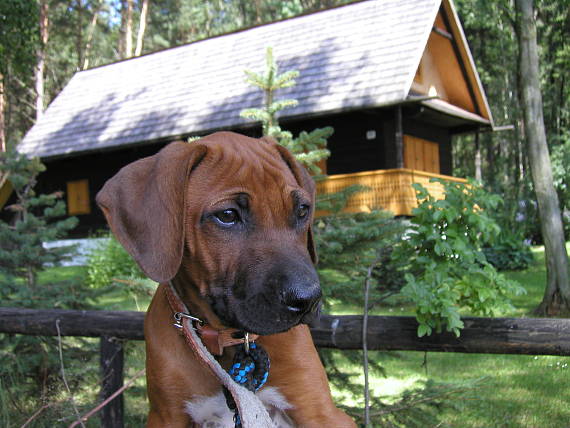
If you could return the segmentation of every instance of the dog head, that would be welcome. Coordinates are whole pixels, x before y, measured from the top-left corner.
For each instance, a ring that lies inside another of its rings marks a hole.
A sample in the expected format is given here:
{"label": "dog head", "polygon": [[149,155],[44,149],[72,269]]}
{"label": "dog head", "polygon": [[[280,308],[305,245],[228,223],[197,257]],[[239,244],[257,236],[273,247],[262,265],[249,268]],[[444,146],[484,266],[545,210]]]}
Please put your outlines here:
{"label": "dog head", "polygon": [[129,164],[107,182],[97,196],[97,201],[117,238],[151,279],[163,283],[173,279],[182,269],[190,280],[188,286],[196,288],[202,297],[225,325],[259,334],[271,334],[285,331],[297,324],[310,321],[318,309],[321,293],[318,278],[313,265],[316,259],[311,227],[315,200],[315,186],[307,172],[286,149],[267,139],[258,140],[227,132],[219,132],[191,143],[174,142],[155,155]]}

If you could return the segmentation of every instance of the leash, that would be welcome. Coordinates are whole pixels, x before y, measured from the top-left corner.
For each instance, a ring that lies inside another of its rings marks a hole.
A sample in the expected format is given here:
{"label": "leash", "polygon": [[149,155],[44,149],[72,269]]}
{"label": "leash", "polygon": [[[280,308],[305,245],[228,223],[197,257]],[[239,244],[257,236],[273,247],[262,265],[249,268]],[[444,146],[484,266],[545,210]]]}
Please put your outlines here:
{"label": "leash", "polygon": [[[237,383],[242,385],[250,391],[254,393],[258,391],[266,383],[269,373],[270,361],[267,352],[260,346],[254,343],[249,344],[246,336],[245,346],[237,351],[234,357],[232,366],[228,372],[232,379]],[[235,400],[226,388],[224,388],[224,393],[227,405],[234,413],[235,428],[242,428],[240,415]]]}
{"label": "leash", "polygon": [[[235,428],[248,427],[270,428],[274,426],[267,411],[261,402],[254,394],[258,390],[266,383],[270,365],[269,358],[265,350],[259,345],[252,342],[259,336],[241,332],[236,329],[229,329],[216,330],[206,324],[203,320],[191,315],[170,281],[165,288],[167,299],[174,313],[174,326],[181,331],[189,346],[198,358],[218,379],[222,385],[228,407],[234,412]],[[240,345],[244,346],[236,351],[231,369],[227,373],[215,359],[213,355],[222,355],[225,347]]]}

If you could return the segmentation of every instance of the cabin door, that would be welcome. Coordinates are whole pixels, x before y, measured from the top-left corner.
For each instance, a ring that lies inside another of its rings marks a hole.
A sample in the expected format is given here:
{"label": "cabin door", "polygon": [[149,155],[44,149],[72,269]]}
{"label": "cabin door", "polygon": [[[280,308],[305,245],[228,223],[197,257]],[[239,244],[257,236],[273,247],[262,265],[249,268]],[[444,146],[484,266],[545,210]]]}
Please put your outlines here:
{"label": "cabin door", "polygon": [[408,169],[419,170],[439,174],[440,172],[439,149],[438,143],[414,137],[408,135],[404,135],[404,167]]}

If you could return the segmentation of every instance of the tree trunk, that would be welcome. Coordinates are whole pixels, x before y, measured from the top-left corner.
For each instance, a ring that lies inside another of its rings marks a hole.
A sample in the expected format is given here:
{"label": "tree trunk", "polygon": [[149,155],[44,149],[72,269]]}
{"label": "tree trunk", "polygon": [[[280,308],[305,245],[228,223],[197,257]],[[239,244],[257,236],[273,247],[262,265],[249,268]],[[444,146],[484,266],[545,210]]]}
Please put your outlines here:
{"label": "tree trunk", "polygon": [[119,42],[119,53],[120,59],[124,59],[128,58],[132,56],[132,17],[134,4],[134,0],[121,0],[121,24]]}
{"label": "tree trunk", "polygon": [[142,52],[145,31],[146,29],[146,24],[149,6],[149,0],[143,0],[142,4],[141,9],[137,39],[134,56],[140,56]]}
{"label": "tree trunk", "polygon": [[6,152],[7,150],[5,132],[5,124],[4,107],[5,103],[4,102],[4,78],[2,73],[0,73],[0,152]]}
{"label": "tree trunk", "polygon": [[101,5],[99,5],[94,9],[92,18],[89,26],[86,43],[83,55],[83,59],[81,67],[82,70],[86,70],[89,66],[89,56],[92,45],[92,41],[97,23],[99,12]]}
{"label": "tree trunk", "polygon": [[478,182],[482,183],[483,180],[482,175],[482,158],[480,144],[480,134],[478,130],[475,135],[475,178]]}
{"label": "tree trunk", "polygon": [[76,22],[75,41],[75,46],[77,57],[77,69],[82,69],[83,64],[85,55],[83,47],[83,20],[84,8],[81,0],[76,0],[76,14],[77,18]]}
{"label": "tree trunk", "polygon": [[126,16],[125,35],[125,58],[129,58],[132,57],[133,51],[132,40],[133,16],[134,0],[126,0],[126,4],[127,8],[125,18]]}
{"label": "tree trunk", "polygon": [[523,100],[524,128],[526,138],[533,181],[539,208],[542,235],[544,242],[547,273],[547,283],[543,300],[536,311],[542,315],[557,315],[570,313],[570,290],[568,258],[564,240],[564,234],[558,197],[554,187],[543,119],[542,98],[539,86],[538,56],[535,24],[532,0],[515,0],[516,7],[519,44],[519,72],[520,92]]}
{"label": "tree trunk", "polygon": [[496,178],[496,173],[497,167],[495,153],[495,138],[491,138],[487,135],[483,135],[483,142],[482,146],[486,147],[486,176],[484,179],[485,183],[492,188],[496,188],[497,181]]}
{"label": "tree trunk", "polygon": [[44,101],[44,80],[45,60],[46,46],[48,41],[49,33],[48,0],[40,0],[39,16],[40,32],[40,41],[37,53],[37,60],[35,77],[36,99],[36,120],[39,120],[43,116],[45,102]]}

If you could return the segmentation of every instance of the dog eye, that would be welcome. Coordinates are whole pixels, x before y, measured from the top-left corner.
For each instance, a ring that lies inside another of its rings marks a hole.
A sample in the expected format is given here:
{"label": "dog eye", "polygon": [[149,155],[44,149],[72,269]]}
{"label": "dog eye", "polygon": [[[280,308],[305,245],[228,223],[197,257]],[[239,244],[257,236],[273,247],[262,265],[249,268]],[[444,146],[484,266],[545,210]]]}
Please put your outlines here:
{"label": "dog eye", "polygon": [[308,205],[304,204],[300,205],[297,211],[297,214],[298,218],[303,219],[309,214],[310,208]]}
{"label": "dog eye", "polygon": [[239,220],[239,216],[236,210],[234,209],[226,209],[215,214],[215,218],[221,223],[224,225],[231,225],[235,223]]}

